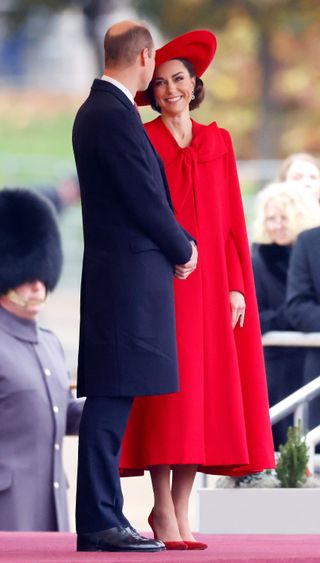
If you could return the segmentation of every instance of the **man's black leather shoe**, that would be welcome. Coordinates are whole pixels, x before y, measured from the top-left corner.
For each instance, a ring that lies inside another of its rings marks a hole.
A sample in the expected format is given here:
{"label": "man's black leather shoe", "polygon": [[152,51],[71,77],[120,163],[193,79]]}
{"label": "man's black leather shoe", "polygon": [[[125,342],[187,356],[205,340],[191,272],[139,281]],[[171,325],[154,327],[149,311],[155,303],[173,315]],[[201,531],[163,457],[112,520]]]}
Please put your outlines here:
{"label": "man's black leather shoe", "polygon": [[86,533],[78,534],[77,539],[77,551],[91,551],[130,552],[135,552],[139,553],[148,552],[154,552],[163,551],[165,547],[162,541],[141,537],[132,527],[113,527],[113,528],[97,532]]}
{"label": "man's black leather shoe", "polygon": [[[151,539],[140,535],[137,530],[130,525],[130,526],[126,528],[134,537],[144,541],[144,542],[149,541]],[[161,547],[165,547],[164,542],[158,539],[154,539],[156,540],[151,540],[153,541]]]}

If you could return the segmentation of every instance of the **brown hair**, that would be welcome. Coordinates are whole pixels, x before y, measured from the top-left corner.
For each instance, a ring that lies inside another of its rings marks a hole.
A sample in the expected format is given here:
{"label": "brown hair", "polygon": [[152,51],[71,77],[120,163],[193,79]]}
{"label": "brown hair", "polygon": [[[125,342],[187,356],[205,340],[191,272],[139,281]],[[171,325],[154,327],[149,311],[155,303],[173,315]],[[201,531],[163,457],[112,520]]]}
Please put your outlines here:
{"label": "brown hair", "polygon": [[[195,98],[190,101],[189,108],[191,110],[195,109],[200,106],[204,98],[205,94],[204,86],[202,80],[198,77],[196,75],[193,65],[189,60],[182,58],[171,59],[174,60],[179,60],[185,67],[189,73],[190,77],[192,78],[194,77],[196,81],[195,83],[194,94]],[[156,111],[161,113],[161,109],[157,105],[153,93],[152,80],[146,92],[148,96],[150,103],[151,107]]]}
{"label": "brown hair", "polygon": [[149,30],[145,26],[136,25],[121,34],[113,34],[108,30],[104,39],[105,61],[105,65],[111,65],[123,64],[132,65],[141,50],[147,48],[150,53],[154,47],[153,40]]}

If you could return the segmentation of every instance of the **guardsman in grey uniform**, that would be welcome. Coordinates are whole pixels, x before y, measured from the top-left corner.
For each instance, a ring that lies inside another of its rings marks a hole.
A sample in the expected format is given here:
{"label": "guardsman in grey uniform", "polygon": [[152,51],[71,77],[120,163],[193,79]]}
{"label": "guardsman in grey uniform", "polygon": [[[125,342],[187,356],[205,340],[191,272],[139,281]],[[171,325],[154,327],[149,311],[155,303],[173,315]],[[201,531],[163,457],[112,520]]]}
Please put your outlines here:
{"label": "guardsman in grey uniform", "polygon": [[36,319],[48,292],[53,290],[59,278],[62,265],[61,241],[55,217],[50,204],[43,198],[28,190],[16,189],[0,191],[0,450],[0,530],[68,531],[66,483],[62,465],[62,441],[65,433],[77,434],[83,403],[74,399],[69,389],[68,374],[61,344],[53,333],[38,326]]}

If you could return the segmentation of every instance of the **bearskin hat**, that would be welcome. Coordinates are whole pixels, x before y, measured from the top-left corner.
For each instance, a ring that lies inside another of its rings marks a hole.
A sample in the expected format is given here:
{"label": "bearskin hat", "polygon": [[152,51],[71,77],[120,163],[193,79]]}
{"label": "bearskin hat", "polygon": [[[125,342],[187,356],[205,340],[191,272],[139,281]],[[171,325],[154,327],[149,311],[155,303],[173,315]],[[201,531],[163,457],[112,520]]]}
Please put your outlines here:
{"label": "bearskin hat", "polygon": [[30,190],[17,188],[11,189],[0,190],[0,295],[4,295],[11,289],[25,283],[40,280],[46,285],[47,291],[52,291],[58,282],[62,267],[62,247],[60,234],[54,210],[51,203],[45,198]]}

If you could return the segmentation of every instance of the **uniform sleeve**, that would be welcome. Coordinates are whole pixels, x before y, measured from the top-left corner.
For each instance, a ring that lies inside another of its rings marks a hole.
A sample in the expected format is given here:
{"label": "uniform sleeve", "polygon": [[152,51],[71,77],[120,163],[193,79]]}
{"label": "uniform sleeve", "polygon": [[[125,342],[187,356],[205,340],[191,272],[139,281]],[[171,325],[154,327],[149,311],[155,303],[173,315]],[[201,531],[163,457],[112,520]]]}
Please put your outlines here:
{"label": "uniform sleeve", "polygon": [[79,427],[83,408],[85,399],[75,399],[71,390],[69,390],[68,400],[67,415],[66,434],[71,435],[77,435],[79,432]]}
{"label": "uniform sleeve", "polygon": [[308,239],[304,237],[303,233],[298,238],[293,248],[291,256],[288,275],[287,298],[287,313],[290,321],[296,330],[307,332],[320,332],[320,306],[315,289],[308,259],[307,245]]}
{"label": "uniform sleeve", "polygon": [[[143,144],[142,132],[145,136],[142,124],[137,123],[137,118],[134,112],[128,112],[127,118],[124,123],[122,112],[121,117],[114,115],[112,137],[113,151],[108,151],[102,137],[99,143],[99,149],[102,165],[106,171],[112,170],[113,182],[118,196],[129,213],[132,219],[145,234],[152,239],[173,264],[184,264],[191,258],[192,250],[191,244],[176,220],[167,198],[165,190],[158,186],[155,181],[149,160],[150,156]],[[98,134],[108,134],[102,126]],[[115,158],[114,153],[118,153],[119,157]]]}
{"label": "uniform sleeve", "polygon": [[[68,392],[67,403],[66,422],[66,426],[65,433],[68,435],[77,435],[79,432],[79,426],[85,399],[76,399],[71,389],[69,387]],[[50,331],[52,336],[54,337],[63,359],[65,362],[65,355],[63,347],[60,341],[55,334]],[[67,371],[68,385],[70,382],[70,372]]]}

